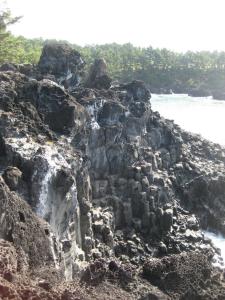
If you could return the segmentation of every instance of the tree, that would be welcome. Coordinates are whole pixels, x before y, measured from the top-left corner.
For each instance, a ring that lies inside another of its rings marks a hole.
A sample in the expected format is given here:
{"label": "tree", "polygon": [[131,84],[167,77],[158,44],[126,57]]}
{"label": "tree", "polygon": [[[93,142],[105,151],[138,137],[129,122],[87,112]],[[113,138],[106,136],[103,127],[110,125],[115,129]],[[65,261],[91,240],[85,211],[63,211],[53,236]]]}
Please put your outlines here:
{"label": "tree", "polygon": [[[87,45],[83,47],[76,45],[71,45],[80,52],[86,62],[86,71],[96,58],[104,58],[107,62],[109,74],[114,80],[118,80],[125,82],[134,79],[144,80],[150,86],[154,88],[171,88],[175,91],[185,92],[192,88],[197,88],[201,86],[207,86],[208,90],[224,89],[225,77],[225,52],[210,52],[206,51],[196,52],[189,51],[185,53],[179,53],[173,52],[167,49],[155,49],[151,47],[145,48],[136,47],[129,43],[122,45],[114,43],[102,45]],[[27,63],[36,64],[39,59],[44,42],[44,39],[28,39],[24,37],[12,35],[9,30],[9,26],[16,23],[21,17],[13,17],[10,11],[2,1],[0,0],[0,64],[7,62],[16,63]]]}
{"label": "tree", "polygon": [[8,30],[8,26],[9,26],[16,23],[17,22],[21,19],[21,16],[17,17],[13,17],[11,14],[10,10],[7,8],[5,6],[3,1],[0,1],[0,42],[1,42],[10,35],[10,32]]}
{"label": "tree", "polygon": [[12,16],[10,11],[6,6],[5,2],[4,2],[0,0],[0,63],[2,63],[6,61],[15,61],[15,57],[18,57],[18,55],[21,55],[21,44],[18,38],[16,38],[12,35],[8,29],[9,26],[19,21],[21,17],[14,17]]}

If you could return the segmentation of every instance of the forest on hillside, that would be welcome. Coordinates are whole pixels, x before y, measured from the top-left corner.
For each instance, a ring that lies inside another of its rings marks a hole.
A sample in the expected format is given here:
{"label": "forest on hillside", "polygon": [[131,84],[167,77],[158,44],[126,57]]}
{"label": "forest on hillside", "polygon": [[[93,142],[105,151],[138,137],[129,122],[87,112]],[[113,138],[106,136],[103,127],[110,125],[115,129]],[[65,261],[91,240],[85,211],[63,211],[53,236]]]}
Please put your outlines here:
{"label": "forest on hillside", "polygon": [[[178,53],[165,49],[155,49],[151,47],[144,48],[136,47],[129,43],[121,45],[113,43],[102,45],[87,45],[83,47],[76,45],[71,45],[80,52],[86,62],[86,68],[88,69],[91,63],[97,58],[104,58],[107,63],[109,72],[113,80],[126,81],[134,79],[139,79],[145,81],[153,91],[161,89],[164,91],[171,89],[176,92],[187,92],[191,89],[198,89],[206,91],[224,90],[225,76],[225,52],[207,52],[209,51]],[[42,39],[30,39],[20,36],[13,36],[8,30],[8,25],[18,22],[18,18],[12,18],[9,11],[4,11],[0,13],[0,64],[7,62],[23,64],[26,63],[36,64],[39,59],[43,45],[46,41]]]}

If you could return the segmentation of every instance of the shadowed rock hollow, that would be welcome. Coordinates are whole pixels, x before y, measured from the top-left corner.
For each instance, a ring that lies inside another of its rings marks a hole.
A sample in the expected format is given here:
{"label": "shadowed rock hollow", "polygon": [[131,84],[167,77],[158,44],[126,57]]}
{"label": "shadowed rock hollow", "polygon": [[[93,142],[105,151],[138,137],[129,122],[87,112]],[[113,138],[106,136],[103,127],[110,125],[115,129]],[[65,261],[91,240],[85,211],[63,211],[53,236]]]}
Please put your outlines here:
{"label": "shadowed rock hollow", "polygon": [[33,299],[113,299],[202,299],[225,299],[223,272],[211,266],[216,251],[200,230],[210,227],[224,233],[225,211],[225,152],[222,147],[184,131],[170,120],[166,120],[151,109],[150,93],[143,82],[135,81],[125,84],[112,85],[103,59],[95,62],[83,87],[82,80],[84,62],[79,53],[67,45],[51,43],[45,46],[38,65],[28,71],[20,66],[0,72],[0,168],[2,176],[0,182],[0,296],[4,299]]}

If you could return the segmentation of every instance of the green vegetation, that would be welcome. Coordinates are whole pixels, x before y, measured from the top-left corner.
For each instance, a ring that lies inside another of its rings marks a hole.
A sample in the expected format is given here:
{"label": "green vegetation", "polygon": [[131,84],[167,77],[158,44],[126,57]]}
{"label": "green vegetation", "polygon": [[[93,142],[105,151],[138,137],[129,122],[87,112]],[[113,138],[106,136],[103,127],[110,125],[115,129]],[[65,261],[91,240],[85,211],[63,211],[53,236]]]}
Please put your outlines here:
{"label": "green vegetation", "polygon": [[10,34],[10,35],[5,38],[3,42],[1,40],[0,43],[0,64],[1,64],[5,62],[22,63],[29,63],[36,64],[39,59],[41,51],[43,45],[43,41],[40,39],[27,39],[23,37],[19,36],[20,37],[16,37]]}
{"label": "green vegetation", "polygon": [[14,24],[19,21],[22,17],[12,17],[10,10],[6,8],[4,2],[0,0],[0,64],[5,62],[24,63],[35,63],[38,61],[43,44],[43,39],[27,39],[21,36],[20,37],[16,37],[11,34],[9,30],[9,26]]}
{"label": "green vegetation", "polygon": [[213,89],[221,88],[225,82],[225,52],[197,52],[177,53],[164,49],[154,49],[151,47],[145,48],[135,47],[130,44],[119,45],[114,43],[114,44],[95,46],[87,46],[79,49],[85,58],[88,64],[92,62],[95,58],[102,57],[107,61],[111,76],[115,79],[126,81],[133,79],[133,78],[143,80],[151,86],[155,88],[170,88],[183,91],[187,89],[198,87]]}
{"label": "green vegetation", "polygon": [[0,41],[4,41],[10,34],[10,33],[8,30],[8,26],[13,24],[17,22],[22,17],[12,17],[11,14],[10,10],[6,8],[4,8],[4,5],[2,1],[0,1]]}
{"label": "green vegetation", "polygon": [[[225,83],[225,52],[197,52],[177,53],[164,49],[143,48],[135,47],[130,44],[119,45],[114,43],[103,45],[93,45],[82,47],[73,45],[82,55],[85,59],[88,68],[95,58],[105,58],[108,65],[109,72],[114,80],[127,81],[134,79],[138,79],[143,80],[151,86],[155,88],[171,88],[177,91],[185,92],[188,89],[198,87],[205,87],[211,89],[221,89]],[[11,34],[4,38],[4,42],[0,41],[0,65],[4,62],[25,63],[30,63],[34,64],[38,62],[44,42],[42,39],[27,39],[23,37],[16,37]]]}
{"label": "green vegetation", "polygon": [[[95,58],[105,58],[108,65],[110,75],[114,80],[127,81],[134,79],[139,79],[144,81],[154,88],[171,88],[177,92],[184,92],[189,89],[194,88],[200,88],[213,90],[220,89],[224,89],[225,83],[225,52],[209,52],[205,51],[199,52],[176,53],[165,49],[154,49],[151,47],[145,48],[135,47],[131,44],[127,44],[121,45],[115,43],[103,45],[91,45],[83,47],[71,45],[80,52],[86,61],[88,68]],[[27,39],[21,36],[17,37],[13,36],[8,30],[8,26],[18,21],[20,17],[13,18],[8,10],[0,10],[0,64],[5,62],[22,63],[30,63],[34,64],[38,62],[42,48],[44,43],[44,39]]]}

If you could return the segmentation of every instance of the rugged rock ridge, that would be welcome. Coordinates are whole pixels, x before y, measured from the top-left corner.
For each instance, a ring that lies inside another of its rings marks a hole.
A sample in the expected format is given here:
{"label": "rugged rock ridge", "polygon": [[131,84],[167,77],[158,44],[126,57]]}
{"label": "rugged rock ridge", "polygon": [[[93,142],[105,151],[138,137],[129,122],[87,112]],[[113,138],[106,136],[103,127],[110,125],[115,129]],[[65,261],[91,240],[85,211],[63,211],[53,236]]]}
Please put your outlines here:
{"label": "rugged rock ridge", "polygon": [[[106,71],[105,61],[96,60],[84,88],[80,80],[84,63],[79,54],[67,45],[51,44],[45,46],[38,66],[25,71],[20,67],[0,73],[0,167],[1,171],[0,238],[12,243],[16,251],[21,251],[26,272],[34,272],[33,278],[44,278],[32,268],[41,268],[51,266],[57,274],[52,276],[54,283],[64,279],[73,280],[90,263],[95,262],[84,272],[83,280],[92,284],[93,278],[101,282],[106,278],[113,278],[115,285],[123,281],[130,294],[121,290],[122,299],[156,299],[212,299],[212,292],[218,297],[225,297],[224,282],[219,280],[220,272],[215,279],[211,262],[215,251],[201,231],[209,226],[224,233],[225,211],[225,152],[223,148],[182,130],[170,120],[165,120],[156,112],[151,111],[150,94],[143,82],[137,81],[121,85],[112,85]],[[70,296],[63,298],[66,291],[60,290],[57,295],[51,290],[39,299],[75,299]],[[184,277],[185,270],[167,267],[176,260],[178,266],[183,259],[190,271]],[[40,294],[36,279],[29,285],[34,286],[33,293]],[[87,294],[80,293],[82,299],[89,299]],[[178,288],[174,284],[178,277],[180,283]],[[208,284],[204,286],[201,282],[206,280]],[[14,285],[20,290],[17,280]],[[148,280],[141,278],[142,273]]]}

